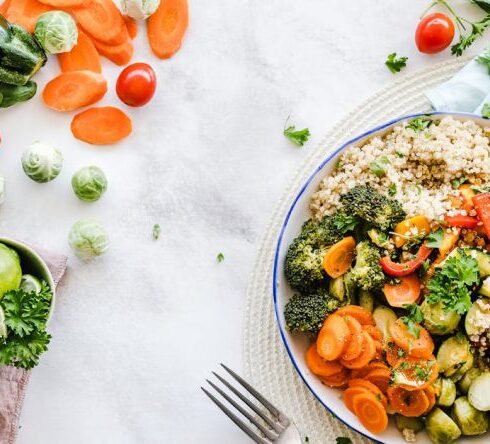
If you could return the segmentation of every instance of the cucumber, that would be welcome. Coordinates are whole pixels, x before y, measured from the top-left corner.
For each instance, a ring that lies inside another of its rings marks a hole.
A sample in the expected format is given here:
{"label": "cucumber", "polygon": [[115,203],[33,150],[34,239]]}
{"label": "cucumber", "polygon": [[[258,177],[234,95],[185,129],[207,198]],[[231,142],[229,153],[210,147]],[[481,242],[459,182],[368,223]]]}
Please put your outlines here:
{"label": "cucumber", "polygon": [[481,375],[474,379],[470,386],[468,393],[468,398],[471,405],[475,408],[480,411],[490,411],[490,372],[485,372],[481,374]]}
{"label": "cucumber", "polygon": [[396,322],[397,316],[394,311],[387,307],[382,305],[375,308],[373,314],[376,326],[382,333],[384,338],[387,339],[391,337],[389,329],[392,323]]}
{"label": "cucumber", "polygon": [[358,295],[359,301],[359,305],[367,310],[372,313],[374,308],[374,297],[372,293],[368,290],[366,290],[360,289]]}
{"label": "cucumber", "polygon": [[489,297],[490,297],[490,277],[487,277],[484,281],[479,291],[479,294]]}
{"label": "cucumber", "polygon": [[2,66],[2,61],[0,58],[0,82],[13,85],[24,85],[30,80],[30,75],[19,72],[7,67]]}
{"label": "cucumber", "polygon": [[32,98],[36,93],[37,89],[37,85],[34,81],[29,81],[24,85],[11,85],[0,83],[0,93],[2,97],[0,99],[0,108],[6,108],[14,105],[17,103],[26,101]]}

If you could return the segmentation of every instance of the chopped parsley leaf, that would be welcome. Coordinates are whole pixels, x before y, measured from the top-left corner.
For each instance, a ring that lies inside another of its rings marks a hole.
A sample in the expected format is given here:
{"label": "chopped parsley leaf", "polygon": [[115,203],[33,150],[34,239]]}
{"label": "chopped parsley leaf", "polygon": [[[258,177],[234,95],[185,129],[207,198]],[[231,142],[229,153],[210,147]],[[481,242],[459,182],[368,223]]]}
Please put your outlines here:
{"label": "chopped parsley leaf", "polygon": [[460,177],[460,178],[453,179],[451,180],[451,184],[453,189],[457,189],[462,185],[468,181],[468,179],[464,177]]}
{"label": "chopped parsley leaf", "polygon": [[441,228],[439,228],[435,231],[430,233],[426,238],[426,243],[429,248],[439,248],[443,239],[444,235],[444,230]]}
{"label": "chopped parsley leaf", "polygon": [[385,64],[392,73],[394,74],[399,72],[406,66],[408,58],[406,57],[398,57],[396,56],[396,52],[395,52],[388,55]]}
{"label": "chopped parsley leaf", "polygon": [[433,123],[432,119],[422,116],[418,116],[410,121],[406,126],[407,129],[411,129],[416,132],[421,132],[427,130]]}
{"label": "chopped parsley leaf", "polygon": [[388,188],[388,195],[392,197],[396,195],[397,191],[397,188],[395,184],[390,184]]}
{"label": "chopped parsley leaf", "polygon": [[161,228],[159,224],[154,224],[152,231],[152,235],[154,240],[158,240],[160,236],[161,232]]}
{"label": "chopped parsley leaf", "polygon": [[404,304],[403,307],[408,311],[407,315],[401,317],[402,322],[407,326],[407,332],[414,337],[418,339],[420,335],[420,329],[418,325],[422,322],[424,318],[421,310],[418,304]]}
{"label": "chopped parsley leaf", "polygon": [[382,177],[386,175],[386,171],[388,166],[391,164],[387,156],[382,156],[377,159],[369,164],[370,171],[378,177]]}
{"label": "chopped parsley leaf", "polygon": [[305,128],[301,130],[296,130],[295,126],[289,126],[285,128],[283,133],[285,137],[289,139],[293,143],[298,146],[301,147],[307,142],[311,134],[308,128]]}

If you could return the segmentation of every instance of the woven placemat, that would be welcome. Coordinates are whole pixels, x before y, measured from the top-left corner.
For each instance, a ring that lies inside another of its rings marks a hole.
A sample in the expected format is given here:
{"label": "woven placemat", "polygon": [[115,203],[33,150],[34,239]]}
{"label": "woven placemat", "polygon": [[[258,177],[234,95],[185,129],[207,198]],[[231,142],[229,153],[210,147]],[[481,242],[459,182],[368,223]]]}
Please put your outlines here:
{"label": "woven placemat", "polygon": [[417,112],[430,111],[430,106],[423,94],[426,90],[448,79],[470,59],[468,57],[444,62],[425,70],[408,74],[385,87],[365,101],[332,128],[320,143],[305,160],[290,182],[276,208],[262,241],[253,269],[247,293],[244,352],[245,372],[249,380],[263,393],[272,400],[289,416],[294,419],[302,434],[309,437],[309,443],[333,444],[338,436],[350,437],[353,443],[366,443],[371,442],[345,426],[324,408],[314,397],[303,383],[289,359],[279,335],[273,308],[272,287],[273,260],[279,231],[288,210],[296,194],[312,172],[331,151],[349,139],[369,129],[396,117]]}

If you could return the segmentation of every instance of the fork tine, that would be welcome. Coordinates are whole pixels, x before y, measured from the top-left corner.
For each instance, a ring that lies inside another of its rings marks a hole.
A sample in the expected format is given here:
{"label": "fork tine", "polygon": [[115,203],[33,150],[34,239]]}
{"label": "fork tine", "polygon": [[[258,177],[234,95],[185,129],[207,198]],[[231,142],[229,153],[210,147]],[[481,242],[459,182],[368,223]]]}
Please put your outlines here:
{"label": "fork tine", "polygon": [[226,407],[214,396],[208,391],[205,388],[201,387],[204,393],[225,413],[238,427],[254,441],[258,444],[271,444],[270,440],[262,438],[233,413]]}
{"label": "fork tine", "polygon": [[265,407],[275,416],[277,417],[280,423],[286,427],[290,426],[290,421],[288,417],[272,404],[265,398],[254,388],[242,378],[229,368],[222,363],[220,365],[236,380]]}
{"label": "fork tine", "polygon": [[245,396],[238,390],[222,377],[216,373],[212,372],[220,381],[238,397],[251,409],[258,415],[271,427],[278,433],[279,433],[285,429],[281,424],[277,422],[272,420],[265,415],[263,411],[253,403]]}
{"label": "fork tine", "polygon": [[277,440],[278,434],[274,432],[274,430],[265,427],[259,422],[247,411],[243,408],[226,393],[217,386],[212,382],[206,379],[207,382],[222,396],[232,405],[244,416],[262,432],[268,438],[272,441]]}

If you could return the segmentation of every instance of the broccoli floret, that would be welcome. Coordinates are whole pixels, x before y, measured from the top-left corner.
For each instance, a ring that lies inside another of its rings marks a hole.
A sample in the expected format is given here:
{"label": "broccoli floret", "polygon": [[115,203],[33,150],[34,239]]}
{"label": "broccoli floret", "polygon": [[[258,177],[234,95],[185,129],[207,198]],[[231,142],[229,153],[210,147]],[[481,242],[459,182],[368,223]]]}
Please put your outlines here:
{"label": "broccoli floret", "polygon": [[340,306],[341,302],[334,298],[328,295],[327,289],[321,288],[315,292],[307,295],[296,294],[287,302],[284,313],[287,330],[292,333],[317,333],[321,328],[326,317]]}
{"label": "broccoli floret", "polygon": [[372,244],[368,241],[362,241],[356,245],[356,259],[355,266],[352,268],[351,273],[352,279],[356,282],[357,286],[364,290],[373,290],[378,289],[385,283],[385,276],[382,270],[380,263],[381,256],[379,250]]}
{"label": "broccoli floret", "polygon": [[357,216],[376,227],[384,231],[391,228],[407,216],[401,205],[397,200],[391,199],[381,194],[369,185],[360,185],[353,188],[345,194],[340,197],[341,202],[344,207],[344,211],[348,214],[352,214]]}

